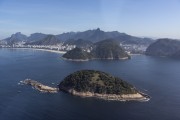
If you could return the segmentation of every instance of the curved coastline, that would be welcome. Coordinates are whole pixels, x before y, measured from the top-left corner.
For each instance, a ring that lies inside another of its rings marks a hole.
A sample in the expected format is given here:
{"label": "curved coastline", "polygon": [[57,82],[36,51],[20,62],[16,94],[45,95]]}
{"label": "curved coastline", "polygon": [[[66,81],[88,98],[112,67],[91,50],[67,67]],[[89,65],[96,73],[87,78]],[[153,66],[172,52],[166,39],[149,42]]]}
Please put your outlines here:
{"label": "curved coastline", "polygon": [[65,51],[61,51],[48,49],[44,49],[32,48],[7,48],[10,49],[25,49],[36,50],[50,52],[55,53],[64,54],[67,52]]}
{"label": "curved coastline", "polygon": [[131,59],[127,57],[115,59],[113,58],[98,58],[84,59],[69,59],[64,57],[60,57],[64,60],[71,61],[80,62],[84,61],[97,60],[126,60]]}

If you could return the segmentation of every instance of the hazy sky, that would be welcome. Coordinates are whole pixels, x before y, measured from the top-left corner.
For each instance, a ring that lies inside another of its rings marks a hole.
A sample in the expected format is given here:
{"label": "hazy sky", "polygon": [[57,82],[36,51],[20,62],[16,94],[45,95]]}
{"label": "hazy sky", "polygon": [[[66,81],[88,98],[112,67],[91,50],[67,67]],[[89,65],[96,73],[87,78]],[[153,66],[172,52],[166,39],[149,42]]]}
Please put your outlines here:
{"label": "hazy sky", "polygon": [[53,34],[59,34],[63,32],[74,31],[84,31],[84,30],[100,28],[106,31],[113,31],[115,30],[137,36],[160,37],[180,38],[180,0],[0,0],[0,39],[4,38],[16,32],[21,32],[27,35],[36,32],[48,33]]}

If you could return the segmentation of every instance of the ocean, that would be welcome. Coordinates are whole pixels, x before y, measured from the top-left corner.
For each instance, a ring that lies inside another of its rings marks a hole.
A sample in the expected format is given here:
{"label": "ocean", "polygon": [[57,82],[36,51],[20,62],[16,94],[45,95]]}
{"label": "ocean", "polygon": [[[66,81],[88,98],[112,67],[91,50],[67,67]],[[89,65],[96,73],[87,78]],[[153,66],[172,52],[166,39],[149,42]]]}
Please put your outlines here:
{"label": "ocean", "polygon": [[[153,120],[180,120],[180,60],[173,59],[162,57],[153,57],[142,55],[133,55],[131,60],[94,60],[83,62],[78,62],[68,61],[61,59],[61,54],[35,50],[31,49],[16,49],[2,48],[0,51],[0,120],[101,120]],[[30,86],[24,85],[19,85],[18,82],[27,78],[33,79],[50,86],[55,86],[61,82],[67,75],[78,70],[83,70],[85,69],[100,70],[121,78],[134,85],[138,89],[146,93],[151,96],[151,100],[147,102],[129,101],[125,102],[100,100],[96,98],[83,98],[71,95],[61,92],[53,94],[47,93],[41,93]]]}

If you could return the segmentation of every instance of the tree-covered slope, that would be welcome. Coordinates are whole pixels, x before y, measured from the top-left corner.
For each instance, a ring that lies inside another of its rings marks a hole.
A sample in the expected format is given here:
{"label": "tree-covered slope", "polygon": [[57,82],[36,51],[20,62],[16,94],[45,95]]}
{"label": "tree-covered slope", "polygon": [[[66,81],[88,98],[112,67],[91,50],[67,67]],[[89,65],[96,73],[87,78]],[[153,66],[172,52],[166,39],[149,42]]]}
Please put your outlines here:
{"label": "tree-covered slope", "polygon": [[26,44],[33,45],[56,45],[62,42],[54,35],[47,35],[46,37],[40,40],[28,43]]}
{"label": "tree-covered slope", "polygon": [[130,58],[130,56],[120,47],[119,42],[116,41],[111,39],[107,39],[109,40],[105,40],[95,43],[95,47],[93,48],[92,53],[94,58],[105,59],[119,59],[126,58]]}
{"label": "tree-covered slope", "polygon": [[157,41],[153,43],[148,47],[146,51],[146,55],[157,56],[165,56],[169,57],[173,56],[178,55],[178,53],[180,50],[180,41],[172,39],[158,39]]}
{"label": "tree-covered slope", "polygon": [[70,89],[76,90],[78,92],[89,92],[103,94],[118,94],[116,95],[125,94],[134,94],[138,92],[132,85],[126,82],[119,78],[112,76],[111,75],[104,72],[92,70],[82,70],[73,73],[67,76],[59,85],[59,89],[65,91],[69,90]]}
{"label": "tree-covered slope", "polygon": [[76,60],[85,60],[93,58],[91,57],[93,56],[89,53],[85,51],[80,48],[77,48],[77,47],[73,49],[64,54],[62,57],[67,59]]}

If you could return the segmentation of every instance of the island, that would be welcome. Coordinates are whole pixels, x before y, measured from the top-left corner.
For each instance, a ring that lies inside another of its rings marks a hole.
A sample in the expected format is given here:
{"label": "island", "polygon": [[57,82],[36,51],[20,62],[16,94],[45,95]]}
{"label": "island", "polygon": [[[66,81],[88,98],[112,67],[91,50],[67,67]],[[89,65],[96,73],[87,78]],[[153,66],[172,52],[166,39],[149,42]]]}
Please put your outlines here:
{"label": "island", "polygon": [[92,57],[91,53],[89,53],[85,51],[80,48],[77,47],[73,49],[64,54],[62,57],[63,58],[67,60],[76,61],[89,61],[87,60],[92,59]]}
{"label": "island", "polygon": [[146,55],[153,56],[167,57],[176,58],[180,58],[180,42],[179,40],[164,38],[163,39],[159,39],[155,42],[150,45],[147,49],[146,51]]}
{"label": "island", "polygon": [[129,59],[131,58],[120,45],[120,42],[116,40],[112,39],[108,39],[101,41],[94,44],[94,47],[92,51],[91,52],[93,56],[94,59]]}
{"label": "island", "polygon": [[130,56],[126,53],[124,49],[120,47],[119,42],[116,41],[111,39],[106,39],[108,40],[105,40],[98,42],[94,44],[92,50],[89,52],[86,51],[81,48],[77,48],[77,47],[69,51],[62,56],[64,59],[68,60],[81,61],[85,61],[93,59],[130,59]]}
{"label": "island", "polygon": [[92,97],[108,100],[127,101],[133,100],[140,101],[147,101],[151,98],[149,96],[143,93],[138,90],[132,85],[121,79],[113,76],[104,72],[92,70],[82,70],[73,73],[69,75],[58,85],[59,89],[60,90],[71,94],[76,96],[87,97]]}
{"label": "island", "polygon": [[30,85],[36,89],[41,92],[55,93],[56,93],[60,90],[56,87],[50,87],[38,82],[34,80],[28,79],[23,80],[25,81],[20,81],[20,83],[28,85]]}
{"label": "island", "polygon": [[51,87],[30,79],[26,79],[23,81],[19,82],[26,85],[30,85],[37,90],[44,93],[56,93],[61,91],[64,92],[69,93],[75,96],[86,97],[92,97],[101,99],[105,100],[124,101],[149,101],[151,97],[137,89],[132,85],[125,81],[117,77],[115,77],[107,73],[101,71],[91,70],[81,70],[73,73],[65,77],[63,81],[62,81],[55,87]]}

